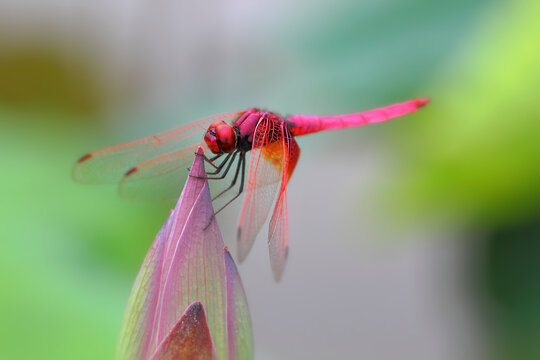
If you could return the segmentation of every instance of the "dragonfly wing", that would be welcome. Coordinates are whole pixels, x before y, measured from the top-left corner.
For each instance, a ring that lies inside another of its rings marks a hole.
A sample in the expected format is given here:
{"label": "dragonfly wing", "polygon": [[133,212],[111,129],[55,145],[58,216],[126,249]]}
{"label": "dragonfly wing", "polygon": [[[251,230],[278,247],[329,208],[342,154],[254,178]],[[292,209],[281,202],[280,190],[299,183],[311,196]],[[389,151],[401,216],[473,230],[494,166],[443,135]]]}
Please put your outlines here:
{"label": "dragonfly wing", "polygon": [[284,149],[283,142],[285,128],[283,124],[264,117],[257,126],[254,135],[250,159],[248,179],[244,200],[239,222],[237,238],[237,248],[239,261],[243,261],[249,253],[254,241],[269,213],[276,195],[283,172]]}
{"label": "dragonfly wing", "polygon": [[174,151],[152,158],[137,165],[127,172],[119,183],[119,193],[123,198],[145,200],[177,200],[188,174],[188,168],[191,164],[198,147],[200,146],[207,151],[205,142],[174,150]]}
{"label": "dragonfly wing", "polygon": [[271,268],[276,281],[280,280],[285,267],[288,255],[289,238],[288,223],[287,190],[287,184],[293,172],[300,154],[300,150],[295,140],[290,136],[286,136],[283,143],[284,149],[283,148],[284,157],[282,177],[280,189],[277,201],[270,222],[268,240]]}
{"label": "dragonfly wing", "polygon": [[[232,123],[244,112],[233,112],[214,115],[144,138],[113,146],[92,152],[80,158],[78,162],[73,169],[72,174],[75,180],[82,183],[117,183],[122,180],[124,175],[136,166],[156,157],[162,156],[175,150],[180,147],[184,147],[195,142],[200,142],[200,138],[196,136],[205,131],[208,124],[220,120]],[[177,157],[171,155],[170,160],[174,161]],[[161,158],[162,163],[168,158]]]}
{"label": "dragonfly wing", "polygon": [[269,240],[268,242],[271,267],[275,281],[280,280],[285,267],[288,254],[289,237],[288,232],[288,219],[287,196],[286,187],[281,189],[270,223],[269,230]]}

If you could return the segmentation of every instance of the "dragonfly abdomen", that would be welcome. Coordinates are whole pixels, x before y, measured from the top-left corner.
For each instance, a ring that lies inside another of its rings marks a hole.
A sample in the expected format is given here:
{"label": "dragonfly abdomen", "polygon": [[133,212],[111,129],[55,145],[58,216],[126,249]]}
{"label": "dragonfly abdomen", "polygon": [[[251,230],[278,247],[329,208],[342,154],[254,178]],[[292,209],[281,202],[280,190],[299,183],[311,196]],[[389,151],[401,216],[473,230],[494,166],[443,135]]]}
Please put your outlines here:
{"label": "dragonfly abdomen", "polygon": [[427,104],[430,99],[420,98],[386,106],[388,107],[378,108],[364,112],[331,116],[318,116],[294,115],[287,119],[287,124],[291,132],[295,136],[299,136],[313,133],[324,130],[348,128],[366,125],[372,123],[376,123],[384,121],[410,113]]}

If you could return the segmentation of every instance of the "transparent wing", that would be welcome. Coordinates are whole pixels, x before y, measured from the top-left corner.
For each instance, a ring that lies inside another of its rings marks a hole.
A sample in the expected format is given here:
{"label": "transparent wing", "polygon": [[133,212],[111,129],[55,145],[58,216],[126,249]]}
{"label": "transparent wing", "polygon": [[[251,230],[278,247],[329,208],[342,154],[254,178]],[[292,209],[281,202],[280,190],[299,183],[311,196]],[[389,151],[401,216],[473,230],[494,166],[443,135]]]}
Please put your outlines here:
{"label": "transparent wing", "polygon": [[[133,171],[124,176],[120,182],[119,187],[119,193],[123,198],[152,201],[156,200],[167,201],[173,201],[178,199],[182,185],[185,181],[188,173],[188,168],[192,163],[194,154],[199,146],[202,147],[205,153],[209,153],[209,149],[204,141],[202,143],[196,144],[175,150],[169,153],[151,159],[136,166]],[[236,174],[240,171],[238,161],[231,161],[227,175],[219,181],[211,181],[211,192],[214,206],[217,210],[223,205],[228,203],[237,193],[234,185],[230,187],[233,177],[238,185]],[[215,170],[210,166],[206,166],[210,171]],[[215,197],[218,193],[220,195],[216,200]],[[218,160],[214,163],[218,164],[221,160]]]}
{"label": "transparent wing", "polygon": [[281,184],[279,193],[275,208],[270,221],[268,239],[271,266],[275,281],[280,280],[286,264],[288,253],[289,240],[288,221],[287,192],[287,184],[293,172],[300,154],[300,150],[295,140],[287,132],[283,144],[283,149],[284,157]]}
{"label": "transparent wing", "polygon": [[283,172],[284,158],[284,124],[266,117],[258,123],[254,136],[250,159],[248,179],[244,200],[239,222],[237,238],[238,261],[243,261],[249,252],[255,239],[267,217],[276,195]]}
{"label": "transparent wing", "polygon": [[[190,142],[198,142],[202,141],[197,136],[206,130],[207,125],[215,121],[222,120],[231,123],[235,121],[242,112],[232,112],[213,115],[148,137],[116,145],[92,152],[82,157],[75,166],[72,173],[75,180],[84,183],[118,183],[126,173],[130,171],[140,164],[145,163],[145,176],[152,177],[157,176],[164,163],[168,161],[172,162],[184,159],[179,158],[181,151],[175,152],[178,148],[186,147]],[[156,173],[152,172],[152,164],[157,164]],[[159,161],[152,163],[151,160],[159,157]]]}
{"label": "transparent wing", "polygon": [[188,169],[199,146],[203,147],[204,151],[207,151],[205,142],[177,149],[165,154],[163,154],[141,163],[132,168],[121,180],[119,186],[119,193],[123,198],[143,200],[161,200],[165,201],[178,199],[183,184],[188,174]]}

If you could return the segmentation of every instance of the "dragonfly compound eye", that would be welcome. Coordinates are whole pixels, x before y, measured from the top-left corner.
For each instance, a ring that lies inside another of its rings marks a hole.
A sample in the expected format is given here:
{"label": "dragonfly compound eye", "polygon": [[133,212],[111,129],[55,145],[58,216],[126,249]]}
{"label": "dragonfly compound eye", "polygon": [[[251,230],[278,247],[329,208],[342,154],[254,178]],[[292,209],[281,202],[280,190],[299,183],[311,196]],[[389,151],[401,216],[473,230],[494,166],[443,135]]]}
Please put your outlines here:
{"label": "dragonfly compound eye", "polygon": [[236,135],[233,128],[227,124],[223,123],[217,126],[216,131],[217,142],[221,150],[222,151],[228,153],[232,151],[236,148]]}
{"label": "dragonfly compound eye", "polygon": [[205,135],[204,139],[206,143],[212,152],[217,154],[221,152],[220,148],[217,142],[216,133],[216,129],[214,124],[212,124],[208,129]]}

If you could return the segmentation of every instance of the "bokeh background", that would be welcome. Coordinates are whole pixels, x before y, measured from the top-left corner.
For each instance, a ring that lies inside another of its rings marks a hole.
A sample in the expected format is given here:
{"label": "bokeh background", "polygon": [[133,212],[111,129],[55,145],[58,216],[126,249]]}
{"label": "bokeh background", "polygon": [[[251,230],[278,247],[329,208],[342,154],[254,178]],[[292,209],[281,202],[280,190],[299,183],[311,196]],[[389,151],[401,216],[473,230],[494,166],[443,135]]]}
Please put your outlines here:
{"label": "bokeh background", "polygon": [[[112,359],[117,335],[130,288],[146,251],[168,213],[169,205],[131,202],[118,198],[115,186],[84,186],[73,182],[69,173],[75,161],[90,150],[141,137],[214,113],[259,106],[285,114],[335,114],[353,112],[421,96],[430,96],[433,103],[419,113],[371,127],[322,133],[298,139],[303,152],[289,187],[291,245],[289,263],[281,283],[273,283],[263,231],[246,262],[240,266],[252,313],[257,359],[540,359],[540,25],[538,0],[489,1],[367,0],[178,1],[2,0],[0,4],[0,317],[0,359]],[[233,248],[239,203],[218,217],[225,240]]]}

